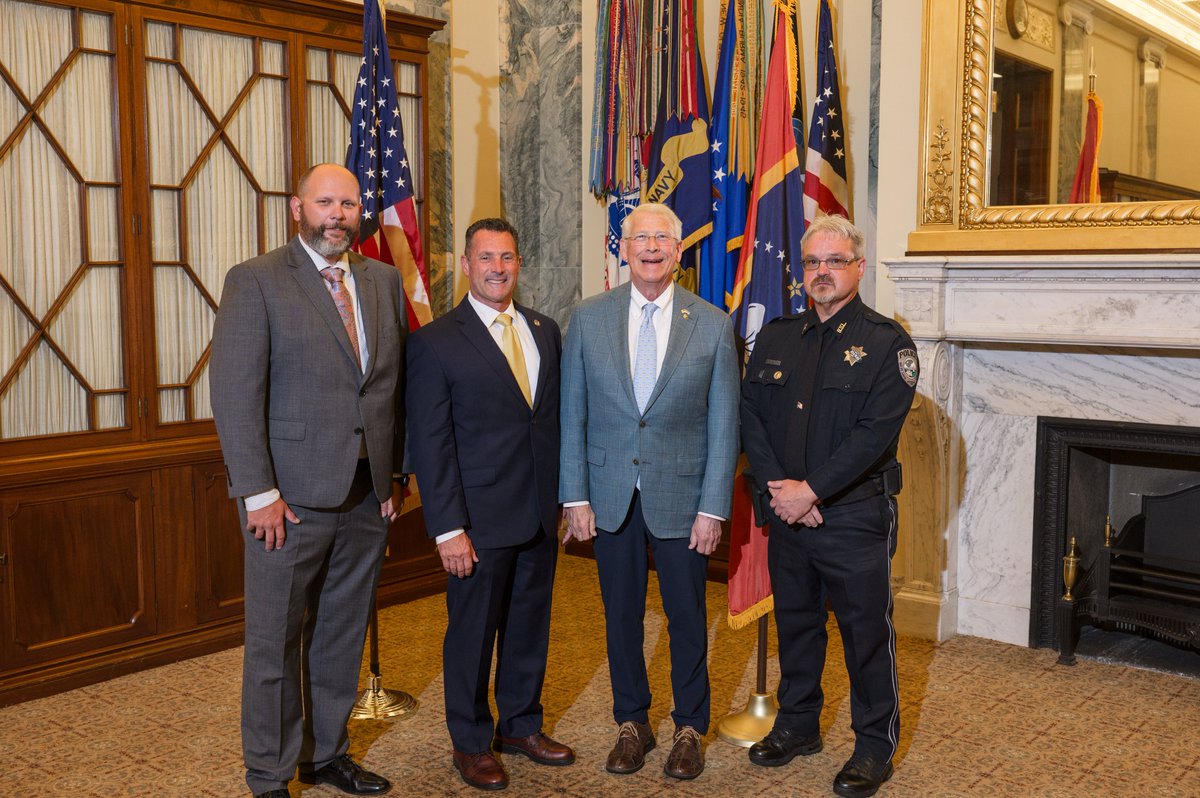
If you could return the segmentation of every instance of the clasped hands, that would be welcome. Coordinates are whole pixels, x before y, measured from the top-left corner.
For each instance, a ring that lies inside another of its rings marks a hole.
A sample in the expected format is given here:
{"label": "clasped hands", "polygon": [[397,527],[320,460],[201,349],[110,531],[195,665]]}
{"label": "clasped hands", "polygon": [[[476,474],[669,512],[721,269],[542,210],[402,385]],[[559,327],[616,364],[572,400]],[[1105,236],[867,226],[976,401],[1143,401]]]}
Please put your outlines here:
{"label": "clasped hands", "polygon": [[[590,504],[585,504],[564,508],[567,525],[560,542],[565,546],[570,540],[586,541],[596,537],[595,515]],[[697,550],[701,555],[708,556],[714,551],[721,537],[721,521],[698,513],[692,526],[688,549]]]}
{"label": "clasped hands", "polygon": [[770,505],[777,515],[785,522],[789,524],[799,523],[804,526],[815,528],[823,523],[823,517],[817,505],[819,499],[806,482],[788,479],[768,481],[767,486],[771,496]]}

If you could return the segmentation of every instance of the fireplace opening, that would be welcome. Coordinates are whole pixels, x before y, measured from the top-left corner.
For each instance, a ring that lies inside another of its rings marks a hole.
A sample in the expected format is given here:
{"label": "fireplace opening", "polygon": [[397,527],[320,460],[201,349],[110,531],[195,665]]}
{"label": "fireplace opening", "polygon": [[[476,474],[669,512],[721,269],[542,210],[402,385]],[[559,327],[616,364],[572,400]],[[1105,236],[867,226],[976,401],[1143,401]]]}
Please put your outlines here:
{"label": "fireplace opening", "polygon": [[1200,674],[1200,428],[1039,417],[1038,428],[1030,646],[1057,648],[1061,662],[1072,663],[1078,641],[1080,653],[1098,654],[1103,658],[1145,665],[1144,658],[1166,661],[1149,665]]}

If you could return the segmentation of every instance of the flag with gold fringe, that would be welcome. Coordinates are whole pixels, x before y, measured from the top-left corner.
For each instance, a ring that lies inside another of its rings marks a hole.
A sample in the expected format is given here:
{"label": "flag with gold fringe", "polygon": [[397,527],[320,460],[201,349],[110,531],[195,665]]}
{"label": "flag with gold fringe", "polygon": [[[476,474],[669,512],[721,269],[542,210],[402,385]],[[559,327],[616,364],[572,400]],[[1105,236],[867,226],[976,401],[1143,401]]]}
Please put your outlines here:
{"label": "flag with gold fringe", "polygon": [[1102,103],[1093,89],[1087,93],[1087,112],[1084,135],[1071,192],[1070,203],[1100,203],[1098,155],[1102,132]]}

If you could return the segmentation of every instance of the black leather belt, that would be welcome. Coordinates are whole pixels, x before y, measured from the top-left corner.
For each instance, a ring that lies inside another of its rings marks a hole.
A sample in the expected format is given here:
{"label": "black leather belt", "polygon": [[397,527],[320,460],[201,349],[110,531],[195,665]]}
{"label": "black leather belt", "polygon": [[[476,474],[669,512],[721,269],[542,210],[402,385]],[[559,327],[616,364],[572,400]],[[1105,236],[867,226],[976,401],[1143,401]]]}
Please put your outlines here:
{"label": "black leather belt", "polygon": [[902,481],[900,465],[898,463],[893,467],[883,472],[868,477],[854,485],[821,501],[819,506],[834,506],[848,504],[881,495],[895,496],[901,490]]}

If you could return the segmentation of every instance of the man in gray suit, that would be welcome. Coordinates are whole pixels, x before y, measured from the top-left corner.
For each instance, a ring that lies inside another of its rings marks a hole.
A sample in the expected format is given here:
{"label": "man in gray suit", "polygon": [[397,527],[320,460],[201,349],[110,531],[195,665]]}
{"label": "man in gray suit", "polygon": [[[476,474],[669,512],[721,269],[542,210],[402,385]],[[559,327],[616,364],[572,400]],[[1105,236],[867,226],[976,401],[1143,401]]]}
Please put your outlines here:
{"label": "man in gray suit", "polygon": [[285,246],[238,265],[227,274],[214,329],[210,373],[213,410],[228,475],[230,496],[236,497],[245,532],[245,643],[242,704],[242,738],[248,785],[259,798],[288,798],[287,785],[298,766],[303,783],[328,783],[350,794],[373,795],[389,791],[389,781],[363,769],[348,754],[347,720],[354,703],[366,626],[390,523],[402,505],[394,475],[403,455],[403,381],[406,305],[398,270],[348,251],[360,228],[359,184],[353,174],[338,165],[324,164],[306,171],[289,203],[300,234]]}
{"label": "man in gray suit", "polygon": [[664,770],[668,776],[687,780],[699,776],[704,766],[700,740],[710,724],[705,585],[708,558],[720,539],[722,520],[728,516],[738,448],[739,373],[730,318],[671,280],[682,250],[680,220],[667,206],[644,203],[624,220],[620,253],[629,264],[632,282],[581,303],[573,315],[564,344],[561,378],[562,453],[559,497],[566,508],[568,524],[563,541],[593,539],[605,612],[608,653],[618,735],[605,767],[612,773],[637,772],[655,743],[648,716],[651,698],[643,653],[644,616],[648,569],[647,544],[653,554],[670,635],[671,674],[676,730]]}

